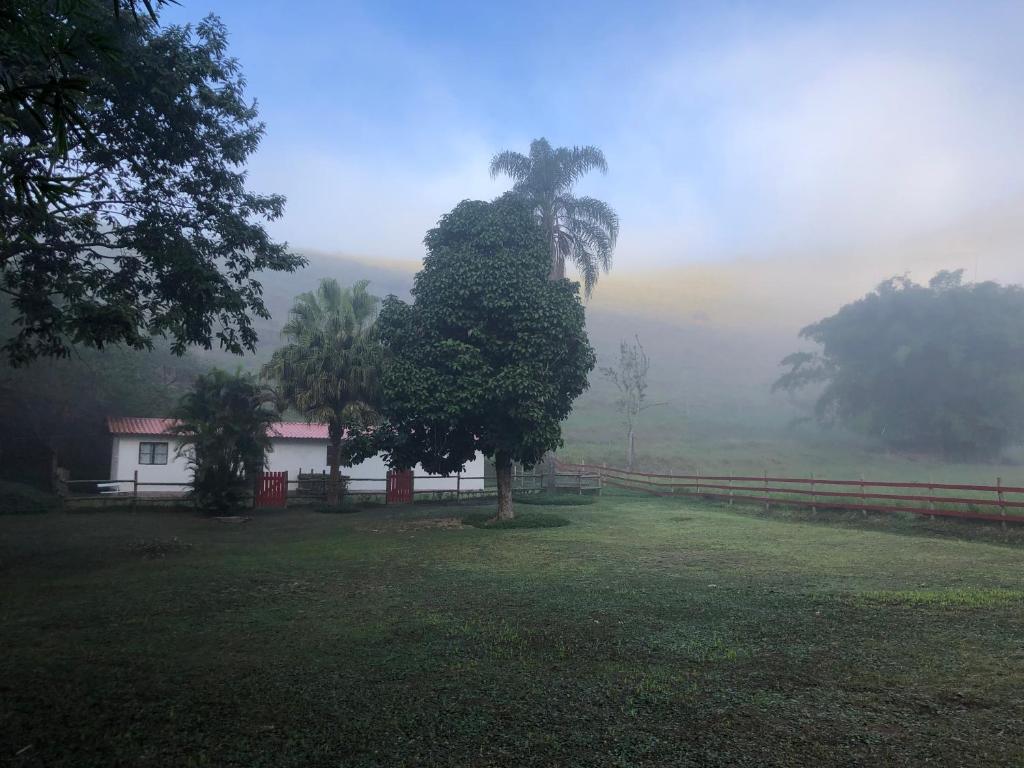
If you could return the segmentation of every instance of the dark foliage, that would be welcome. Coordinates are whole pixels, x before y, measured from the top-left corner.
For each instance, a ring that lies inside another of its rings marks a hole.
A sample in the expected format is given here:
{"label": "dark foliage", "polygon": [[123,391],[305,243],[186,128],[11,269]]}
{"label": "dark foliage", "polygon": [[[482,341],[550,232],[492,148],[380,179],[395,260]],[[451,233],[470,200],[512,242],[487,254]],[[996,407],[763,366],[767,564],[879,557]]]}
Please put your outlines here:
{"label": "dark foliage", "polygon": [[876,290],[833,315],[803,329],[800,335],[822,346],[821,352],[799,352],[781,361],[791,369],[774,384],[775,389],[794,390],[813,385],[822,387],[815,409],[817,417],[875,437],[893,448],[938,453],[954,459],[992,457],[1024,436],[1024,290],[1021,286],[962,282],[962,271],[938,273],[926,287],[901,276],[884,282]]}
{"label": "dark foliage", "polygon": [[564,280],[548,281],[550,258],[543,232],[533,219],[531,208],[516,198],[507,195],[494,202],[464,201],[426,235],[427,256],[422,271],[416,277],[411,306],[392,296],[386,299],[377,325],[389,356],[382,377],[386,415],[392,429],[386,450],[396,468],[408,468],[420,461],[427,472],[446,473],[459,472],[477,451],[495,458],[501,484],[501,471],[515,461],[530,467],[561,444],[560,423],[568,416],[575,398],[587,388],[587,375],[596,362],[587,338],[577,284]]}
{"label": "dark foliage", "polygon": [[[66,359],[39,360],[36,364],[15,369],[0,360],[0,476],[49,488],[51,481],[51,464],[55,462],[71,471],[74,478],[96,479],[109,477],[110,439],[106,424],[107,417],[114,415],[152,416],[167,414],[191,385],[202,368],[192,355],[174,356],[163,344],[151,351],[137,351],[120,348],[100,350],[82,349]],[[11,309],[0,305],[0,326],[11,322]]]}
{"label": "dark foliage", "polygon": [[246,190],[244,164],[264,133],[254,104],[245,100],[239,63],[228,55],[225,26],[212,15],[196,27],[158,29],[140,5],[120,4],[134,13],[113,13],[111,4],[87,0],[75,3],[15,2],[4,5],[3,76],[0,86],[0,290],[9,295],[17,312],[16,333],[3,347],[13,365],[44,356],[66,356],[73,344],[100,348],[118,342],[138,349],[151,347],[153,336],[167,336],[179,355],[189,344],[210,348],[214,342],[235,354],[256,346],[251,316],[267,317],[255,271],[295,270],[303,261],[269,238],[263,223],[281,216],[285,200],[277,195],[258,195]]}
{"label": "dark foliage", "polygon": [[194,390],[185,396],[173,414],[180,422],[173,430],[182,440],[179,454],[187,457],[193,472],[193,497],[197,505],[204,510],[219,512],[237,508],[245,504],[251,494],[255,477],[266,467],[266,456],[271,447],[270,426],[280,418],[272,392],[251,375],[238,372],[232,375],[220,370],[214,370],[197,378]]}

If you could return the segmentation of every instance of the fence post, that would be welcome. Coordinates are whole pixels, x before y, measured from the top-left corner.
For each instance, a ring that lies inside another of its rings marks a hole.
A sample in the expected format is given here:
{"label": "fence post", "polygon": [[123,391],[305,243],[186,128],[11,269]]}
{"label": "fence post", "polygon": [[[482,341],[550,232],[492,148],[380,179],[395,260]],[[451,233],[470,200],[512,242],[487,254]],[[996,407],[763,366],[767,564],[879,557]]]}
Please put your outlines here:
{"label": "fence post", "polygon": [[867,511],[864,507],[865,503],[865,492],[864,477],[862,472],[860,478],[860,494],[862,505],[862,515],[866,517],[867,515]]}
{"label": "fence post", "polygon": [[[933,498],[934,496],[934,487],[933,487],[931,475],[929,475],[928,482],[928,491],[929,499],[928,504],[929,510],[934,511],[935,507]],[[934,521],[935,518],[934,515],[929,515],[929,520]]]}
{"label": "fence post", "polygon": [[457,503],[459,503],[461,498],[461,472],[457,473],[456,496]]}
{"label": "fence post", "polygon": [[138,470],[135,470],[133,476],[133,495],[131,509],[136,512],[138,500]]}
{"label": "fence post", "polygon": [[764,481],[765,507],[765,512],[770,512],[770,493],[768,489],[768,481],[767,472],[765,469],[763,473]]}
{"label": "fence post", "polygon": [[733,481],[731,473],[729,473],[728,480],[728,503],[731,507],[733,504]]}
{"label": "fence post", "polygon": [[[1001,481],[1001,477],[997,477],[997,498],[999,503],[1001,516],[1005,517],[1006,515],[1004,503],[1004,498]],[[1001,521],[1001,526],[1005,532],[1006,527],[1006,523],[1005,519]]]}
{"label": "fence post", "polygon": [[812,471],[810,474],[810,483],[812,507],[812,514],[816,514],[817,510],[816,501],[816,496],[815,479],[814,474]]}

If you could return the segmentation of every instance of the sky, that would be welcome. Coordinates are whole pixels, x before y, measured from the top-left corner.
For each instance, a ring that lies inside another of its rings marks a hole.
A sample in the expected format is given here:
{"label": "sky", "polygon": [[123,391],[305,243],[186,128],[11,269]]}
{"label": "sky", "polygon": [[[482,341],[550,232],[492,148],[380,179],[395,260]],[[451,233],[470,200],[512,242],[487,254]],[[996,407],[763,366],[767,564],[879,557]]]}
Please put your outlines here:
{"label": "sky", "polygon": [[[1021,229],[994,243],[989,231],[1024,215],[1024,44],[1024,2],[706,2],[437,2],[261,2],[257,0],[184,0],[164,13],[164,23],[192,22],[213,11],[223,19],[268,131],[250,166],[251,187],[288,196],[287,214],[270,231],[295,247],[379,261],[419,259],[424,232],[463,198],[493,198],[509,185],[489,178],[488,159],[503,148],[526,152],[531,139],[544,135],[555,145],[596,144],[608,157],[609,173],[584,180],[578,191],[603,198],[618,211],[622,224],[614,271],[625,276],[645,271],[788,260],[891,258],[925,241],[941,252],[945,242],[959,243],[951,258],[976,271],[1013,271]],[[897,256],[870,275],[871,284],[907,266]]]}

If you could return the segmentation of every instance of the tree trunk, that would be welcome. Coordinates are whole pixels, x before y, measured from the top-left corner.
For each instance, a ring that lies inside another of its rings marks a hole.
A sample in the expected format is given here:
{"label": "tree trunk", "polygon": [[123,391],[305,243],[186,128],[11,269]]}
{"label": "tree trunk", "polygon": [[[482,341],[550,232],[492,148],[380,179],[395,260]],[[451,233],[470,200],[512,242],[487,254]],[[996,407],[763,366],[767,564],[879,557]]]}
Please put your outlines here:
{"label": "tree trunk", "polygon": [[632,470],[635,462],[635,433],[631,427],[628,432],[626,457],[627,461],[627,468]]}
{"label": "tree trunk", "polygon": [[506,452],[498,451],[495,455],[495,465],[498,495],[498,507],[496,520],[500,521],[513,519],[514,515],[512,501],[512,462],[510,457]]}
{"label": "tree trunk", "polygon": [[549,280],[554,281],[565,278],[565,259],[558,255],[553,255],[551,269],[549,275]]}
{"label": "tree trunk", "polygon": [[338,504],[340,499],[339,486],[340,473],[339,469],[340,457],[340,448],[342,432],[339,426],[329,425],[329,464],[330,468],[327,491],[327,504],[333,506]]}

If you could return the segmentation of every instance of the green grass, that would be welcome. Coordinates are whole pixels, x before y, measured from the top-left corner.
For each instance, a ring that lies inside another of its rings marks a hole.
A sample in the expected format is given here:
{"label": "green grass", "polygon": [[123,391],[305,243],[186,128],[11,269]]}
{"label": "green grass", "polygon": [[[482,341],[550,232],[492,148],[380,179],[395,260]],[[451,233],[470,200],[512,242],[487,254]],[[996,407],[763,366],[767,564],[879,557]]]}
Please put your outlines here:
{"label": "green grass", "polygon": [[555,528],[569,525],[570,521],[563,516],[549,513],[526,510],[518,513],[512,520],[495,520],[493,512],[478,512],[465,515],[461,520],[463,524],[479,528],[496,529],[520,529],[543,528]]}
{"label": "green grass", "polygon": [[906,524],[781,518],[675,500],[609,494],[591,506],[557,509],[571,526],[497,531],[460,525],[464,514],[491,514],[490,507],[416,505],[332,515],[303,511],[256,513],[248,523],[228,524],[181,512],[0,515],[0,763],[18,766],[803,766],[1004,766],[1024,764],[1024,604],[1024,549],[1010,541],[975,539],[973,527],[909,529]]}
{"label": "green grass", "polygon": [[[820,430],[810,425],[788,430],[783,426],[785,419],[777,414],[774,423],[760,423],[752,414],[739,409],[730,420],[720,412],[715,419],[691,418],[673,404],[663,408],[653,408],[643,414],[637,428],[637,468],[645,471],[729,475],[789,474],[793,476],[841,479],[953,482],[994,485],[998,476],[1005,485],[1024,486],[1024,447],[1009,450],[1001,462],[953,462],[934,455],[890,453],[880,443],[834,430]],[[564,461],[598,463],[624,467],[625,437],[612,405],[583,397],[563,427],[565,445],[558,455]]]}
{"label": "green grass", "polygon": [[594,495],[583,495],[559,492],[555,493],[544,492],[542,493],[527,494],[515,497],[515,504],[521,504],[539,506],[588,506],[595,503],[598,497]]}

